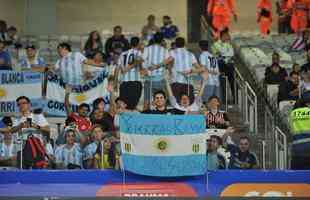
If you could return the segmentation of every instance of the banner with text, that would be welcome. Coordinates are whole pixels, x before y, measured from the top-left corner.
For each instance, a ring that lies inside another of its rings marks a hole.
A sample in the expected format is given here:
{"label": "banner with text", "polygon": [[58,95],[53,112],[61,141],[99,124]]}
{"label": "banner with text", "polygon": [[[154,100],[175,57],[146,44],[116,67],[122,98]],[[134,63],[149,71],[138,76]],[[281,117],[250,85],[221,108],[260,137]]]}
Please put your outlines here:
{"label": "banner with text", "polygon": [[205,174],[206,172],[206,156],[205,133],[205,120],[203,115],[189,115],[185,116],[177,115],[158,115],[136,114],[122,114],[120,118],[121,147],[122,151],[122,157],[124,168],[129,171],[139,174],[152,176],[165,177],[193,176]]}
{"label": "banner with text", "polygon": [[42,96],[42,73],[28,72],[4,71],[0,71],[0,114],[4,114],[8,113],[12,114],[18,112],[18,108],[16,102],[16,98],[20,96],[27,96],[31,100],[32,104],[32,108],[39,108],[43,105],[41,100]]}
{"label": "banner with text", "polygon": [[[91,105],[94,100],[100,97],[105,99],[106,104],[109,104],[109,94],[107,90],[108,82],[108,73],[105,71],[101,71],[103,72],[97,74],[95,78],[81,85],[74,86],[72,89],[69,100],[72,107],[72,111],[77,111],[77,106],[83,103],[86,103]],[[55,74],[49,74],[47,78],[47,85],[46,104],[44,110],[48,115],[57,116],[65,116],[66,112],[64,104],[65,92],[65,84],[63,80],[59,76]]]}

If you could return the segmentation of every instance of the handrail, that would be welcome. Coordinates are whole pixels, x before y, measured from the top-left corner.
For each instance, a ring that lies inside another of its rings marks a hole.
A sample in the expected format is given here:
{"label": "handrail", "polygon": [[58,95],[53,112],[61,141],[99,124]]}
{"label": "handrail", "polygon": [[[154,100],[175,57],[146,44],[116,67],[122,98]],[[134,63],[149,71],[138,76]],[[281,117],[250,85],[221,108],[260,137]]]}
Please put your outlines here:
{"label": "handrail", "polygon": [[265,150],[266,146],[266,142],[263,140],[261,141],[262,145],[262,168],[265,169],[266,169],[266,151]]}
{"label": "handrail", "polygon": [[[279,154],[279,147],[281,147],[283,149],[284,153],[284,169],[288,168],[287,167],[287,155],[288,151],[287,144],[287,138],[283,131],[277,126],[276,128],[275,126],[275,131],[276,153],[276,168],[279,169],[280,169]],[[282,142],[279,138],[279,134],[280,135],[283,137],[283,143],[280,142]]]}
{"label": "handrail", "polygon": [[237,77],[242,81],[244,81],[244,79],[241,74],[239,70],[236,68],[235,67],[235,71],[236,75],[239,75]]}
{"label": "handrail", "polygon": [[[246,121],[249,122],[248,115],[248,100],[253,104],[254,108],[254,128],[253,133],[256,134],[257,132],[257,125],[258,121],[257,116],[257,96],[255,92],[249,84],[248,82],[245,82],[246,87],[245,91],[246,91],[245,99],[246,97]],[[253,97],[253,99],[248,95],[249,93],[247,92],[251,92],[250,93]]]}

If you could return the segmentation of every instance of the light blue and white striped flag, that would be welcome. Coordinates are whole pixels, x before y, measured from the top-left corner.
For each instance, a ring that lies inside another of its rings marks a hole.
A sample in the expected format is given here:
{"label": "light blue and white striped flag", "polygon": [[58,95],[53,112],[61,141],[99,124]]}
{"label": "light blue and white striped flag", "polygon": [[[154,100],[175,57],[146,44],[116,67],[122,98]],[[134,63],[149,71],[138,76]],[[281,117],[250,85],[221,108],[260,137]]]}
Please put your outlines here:
{"label": "light blue and white striped flag", "polygon": [[138,174],[151,176],[166,177],[192,176],[203,175],[206,171],[207,163],[206,159],[205,126],[205,118],[201,115],[189,115],[185,116],[181,115],[157,115],[135,114],[122,114],[120,118],[121,146],[123,163],[125,170]]}

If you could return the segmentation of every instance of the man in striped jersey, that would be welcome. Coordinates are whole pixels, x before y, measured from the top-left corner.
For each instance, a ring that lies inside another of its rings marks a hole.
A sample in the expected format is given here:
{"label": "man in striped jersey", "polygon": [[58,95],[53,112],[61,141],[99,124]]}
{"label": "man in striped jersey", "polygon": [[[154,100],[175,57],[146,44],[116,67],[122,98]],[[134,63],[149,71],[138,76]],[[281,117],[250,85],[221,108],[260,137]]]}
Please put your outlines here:
{"label": "man in striped jersey", "polygon": [[127,108],[130,109],[135,109],[138,103],[141,96],[142,90],[142,85],[140,72],[142,69],[141,67],[142,55],[141,51],[139,49],[140,39],[137,37],[133,37],[130,42],[131,47],[132,48],[127,51],[123,52],[120,56],[118,63],[117,75],[118,73],[120,78],[121,83],[120,88],[120,96],[126,99],[127,99]]}
{"label": "man in striped jersey", "polygon": [[173,63],[171,71],[172,71],[172,82],[171,86],[173,93],[177,100],[177,102],[181,102],[180,101],[181,94],[187,94],[190,98],[190,102],[193,102],[194,98],[193,90],[194,90],[193,86],[190,82],[191,75],[193,75],[193,73],[200,73],[204,71],[198,63],[193,53],[192,53],[185,48],[185,39],[180,37],[176,38],[176,49],[175,49],[170,52],[170,56],[168,62]]}
{"label": "man in striped jersey", "polygon": [[208,80],[202,96],[202,100],[203,102],[207,102],[209,98],[210,97],[215,95],[216,96],[220,97],[220,91],[219,87],[220,85],[219,76],[220,74],[217,60],[208,50],[208,41],[204,40],[203,40],[198,43],[202,52],[199,58],[199,61],[202,67],[209,72]]}
{"label": "man in striped jersey", "polygon": [[72,86],[73,85],[78,85],[82,83],[83,81],[83,75],[82,71],[83,64],[91,65],[99,67],[104,64],[98,64],[91,60],[88,60],[84,55],[79,52],[71,52],[71,46],[67,43],[60,43],[57,48],[59,54],[61,58],[56,62],[55,67],[56,72],[58,72],[65,83]]}
{"label": "man in striped jersey", "polygon": [[154,36],[154,44],[145,48],[144,50],[143,57],[143,66],[146,71],[147,69],[147,76],[144,77],[145,81],[144,88],[144,95],[145,109],[147,109],[148,108],[153,94],[155,90],[162,90],[165,88],[165,84],[164,77],[165,67],[168,63],[169,54],[168,50],[161,45],[163,41],[163,35],[160,33],[156,33]]}

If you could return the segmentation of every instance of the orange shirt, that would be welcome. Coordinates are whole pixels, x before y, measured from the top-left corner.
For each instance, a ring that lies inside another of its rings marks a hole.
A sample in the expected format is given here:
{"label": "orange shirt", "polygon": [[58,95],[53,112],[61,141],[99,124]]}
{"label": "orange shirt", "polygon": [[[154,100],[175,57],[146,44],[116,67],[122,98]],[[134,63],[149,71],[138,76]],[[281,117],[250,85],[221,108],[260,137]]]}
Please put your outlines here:
{"label": "orange shirt", "polygon": [[297,16],[298,17],[306,17],[308,16],[309,6],[310,8],[309,3],[310,1],[308,0],[295,0],[292,7],[293,9],[293,15]]}
{"label": "orange shirt", "polygon": [[260,16],[260,12],[263,8],[264,9],[270,12],[270,19],[272,19],[272,2],[271,4],[270,0],[260,0],[257,5],[258,12],[257,15]]}
{"label": "orange shirt", "polygon": [[235,0],[210,0],[208,4],[208,14],[211,15],[219,15],[230,16],[235,13]]}

